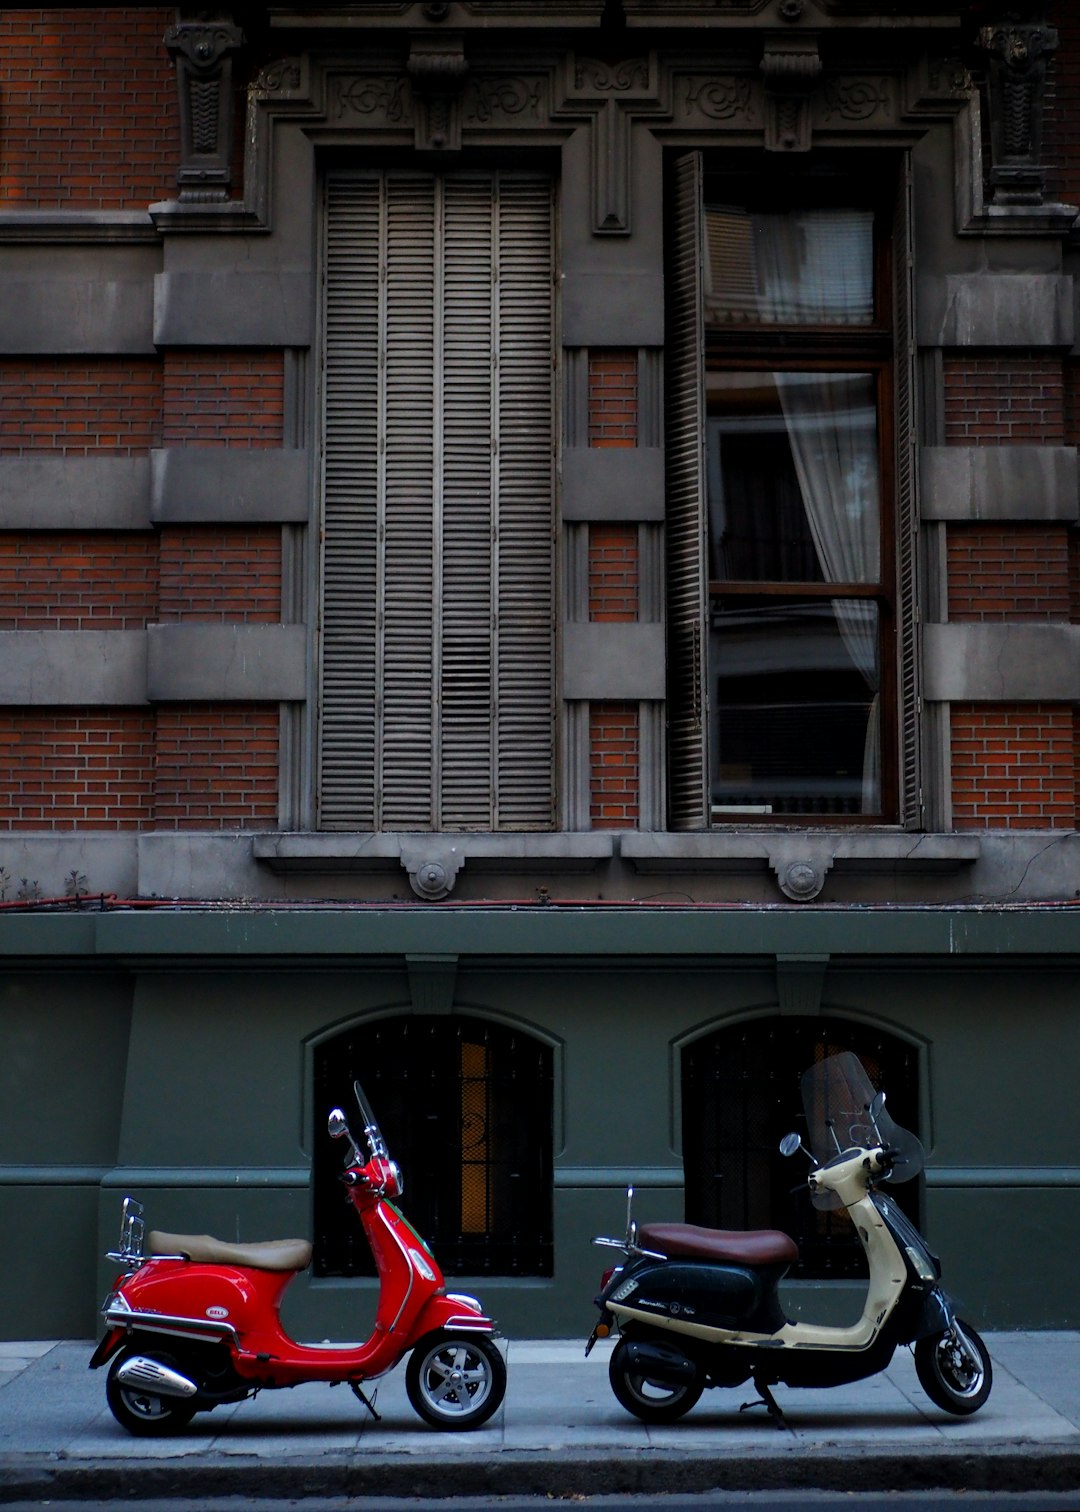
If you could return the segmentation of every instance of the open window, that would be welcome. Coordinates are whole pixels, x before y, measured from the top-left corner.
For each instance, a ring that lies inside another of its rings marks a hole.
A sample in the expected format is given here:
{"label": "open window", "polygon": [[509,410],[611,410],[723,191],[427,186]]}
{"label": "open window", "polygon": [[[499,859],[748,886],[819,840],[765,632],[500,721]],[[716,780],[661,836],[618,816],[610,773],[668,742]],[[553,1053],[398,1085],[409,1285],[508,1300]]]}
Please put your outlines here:
{"label": "open window", "polygon": [[759,173],[713,172],[696,152],[676,160],[669,224],[668,477],[670,820],[673,829],[748,822],[918,823],[913,489],[906,190],[879,192],[884,172],[822,170],[779,181]]}

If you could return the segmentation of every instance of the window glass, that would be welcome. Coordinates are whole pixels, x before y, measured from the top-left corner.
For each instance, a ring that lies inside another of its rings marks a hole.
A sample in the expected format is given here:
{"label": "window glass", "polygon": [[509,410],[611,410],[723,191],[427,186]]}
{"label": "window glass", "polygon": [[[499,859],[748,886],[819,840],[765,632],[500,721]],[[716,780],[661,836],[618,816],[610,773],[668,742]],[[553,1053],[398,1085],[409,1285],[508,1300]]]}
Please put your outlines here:
{"label": "window glass", "polygon": [[875,378],[871,373],[733,371],[710,373],[707,459],[710,580],[823,581],[837,583],[875,583],[880,576],[880,493]]}
{"label": "window glass", "polygon": [[711,791],[714,818],[722,819],[729,809],[767,814],[856,814],[877,812],[880,805],[880,741],[877,607],[870,601],[821,598],[713,598],[710,629],[710,665],[713,670],[713,771]]}
{"label": "window glass", "polygon": [[751,211],[744,207],[706,204],[704,217],[706,246],[704,287],[707,324],[869,325],[873,319],[873,214],[869,210],[836,208],[802,209],[784,213]]}

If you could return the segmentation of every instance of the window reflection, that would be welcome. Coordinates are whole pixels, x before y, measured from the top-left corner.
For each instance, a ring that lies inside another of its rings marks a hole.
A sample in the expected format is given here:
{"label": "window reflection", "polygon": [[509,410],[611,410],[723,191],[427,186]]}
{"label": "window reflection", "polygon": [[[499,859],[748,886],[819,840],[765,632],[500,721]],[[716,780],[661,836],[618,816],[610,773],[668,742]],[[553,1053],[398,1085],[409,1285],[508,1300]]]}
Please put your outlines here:
{"label": "window reflection", "polygon": [[714,817],[722,819],[726,812],[777,814],[865,814],[880,810],[878,609],[870,600],[737,597],[713,599],[710,629],[713,774],[711,795]]}

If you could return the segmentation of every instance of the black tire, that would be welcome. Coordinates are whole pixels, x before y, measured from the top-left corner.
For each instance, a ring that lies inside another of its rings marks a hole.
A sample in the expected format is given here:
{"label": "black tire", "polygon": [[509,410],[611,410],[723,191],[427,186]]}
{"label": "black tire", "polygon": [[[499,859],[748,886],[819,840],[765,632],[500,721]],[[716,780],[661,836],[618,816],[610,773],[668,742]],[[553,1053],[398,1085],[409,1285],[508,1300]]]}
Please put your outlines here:
{"label": "black tire", "polygon": [[173,1357],[165,1353],[129,1347],[122,1351],[113,1361],[106,1380],[106,1399],[114,1418],[130,1433],[137,1436],[164,1436],[182,1431],[198,1411],[192,1399],[157,1394],[145,1387],[122,1383],[116,1378],[123,1363],[137,1356],[154,1359],[159,1364],[174,1369],[182,1369]]}
{"label": "black tire", "polygon": [[489,1420],[502,1404],[506,1385],[506,1367],[501,1353],[490,1336],[464,1333],[441,1333],[428,1336],[415,1346],[409,1358],[406,1371],[406,1390],[413,1408],[428,1425],[439,1429],[457,1431],[477,1428]]}
{"label": "black tire", "polygon": [[609,1379],[615,1397],[625,1409],[645,1423],[656,1424],[671,1423],[681,1418],[698,1402],[704,1388],[704,1380],[700,1370],[692,1381],[679,1383],[652,1381],[640,1368],[631,1365],[626,1340],[620,1340],[612,1353],[609,1363]]}
{"label": "black tire", "polygon": [[952,1329],[917,1341],[914,1352],[916,1370],[920,1383],[931,1400],[944,1411],[960,1416],[971,1415],[980,1409],[989,1397],[992,1385],[992,1363],[984,1342],[970,1324],[957,1319]]}

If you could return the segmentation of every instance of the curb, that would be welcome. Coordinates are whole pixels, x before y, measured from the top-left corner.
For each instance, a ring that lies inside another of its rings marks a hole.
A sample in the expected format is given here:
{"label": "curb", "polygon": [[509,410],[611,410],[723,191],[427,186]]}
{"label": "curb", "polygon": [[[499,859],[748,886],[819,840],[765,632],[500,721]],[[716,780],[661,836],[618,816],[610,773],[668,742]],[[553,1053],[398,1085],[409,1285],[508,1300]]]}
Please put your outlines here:
{"label": "curb", "polygon": [[1042,1445],[998,1445],[972,1451],[849,1453],[840,1444],[826,1453],[725,1457],[719,1439],[717,1456],[650,1450],[623,1452],[616,1458],[606,1451],[578,1453],[571,1458],[546,1450],[436,1460],[393,1456],[321,1460],[230,1458],[196,1465],[140,1461],[68,1464],[11,1461],[0,1467],[0,1503],[24,1500],[129,1499],[135,1475],[141,1498],[256,1496],[265,1498],[386,1496],[435,1498],[459,1495],[544,1495],[558,1498],[584,1495],[680,1492],[793,1490],[864,1491],[869,1483],[886,1490],[1059,1492],[1080,1489],[1080,1450]]}

